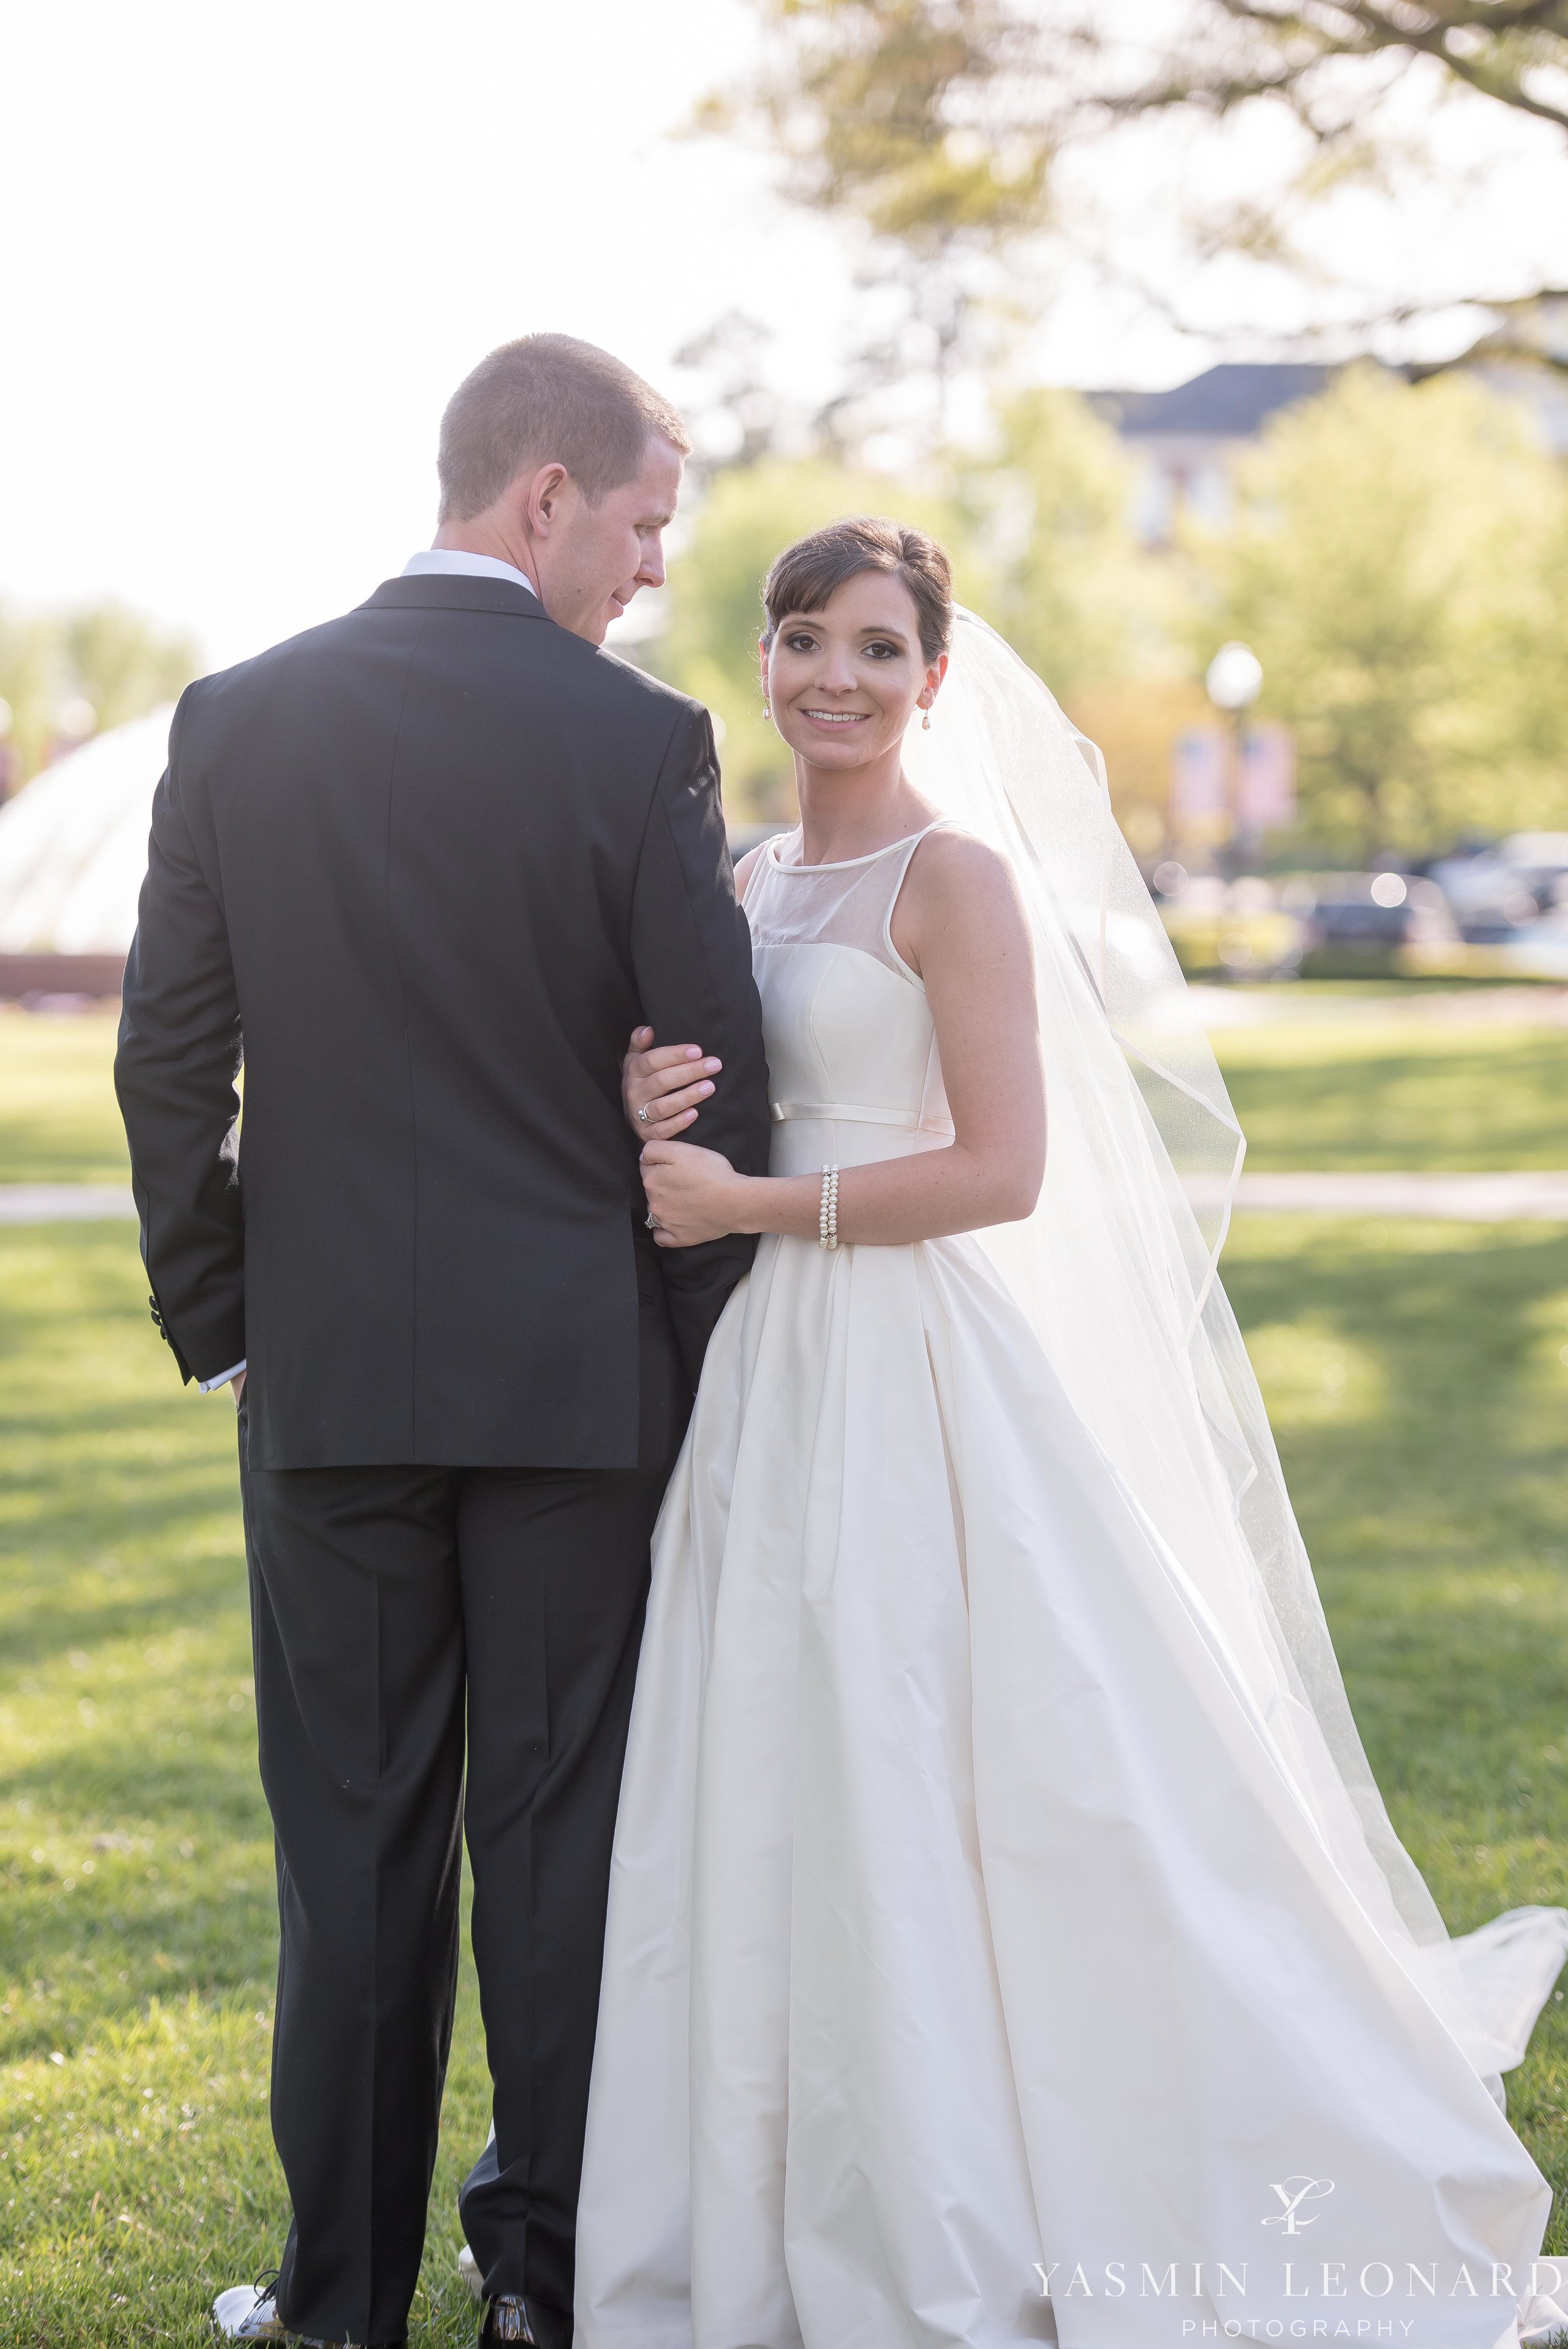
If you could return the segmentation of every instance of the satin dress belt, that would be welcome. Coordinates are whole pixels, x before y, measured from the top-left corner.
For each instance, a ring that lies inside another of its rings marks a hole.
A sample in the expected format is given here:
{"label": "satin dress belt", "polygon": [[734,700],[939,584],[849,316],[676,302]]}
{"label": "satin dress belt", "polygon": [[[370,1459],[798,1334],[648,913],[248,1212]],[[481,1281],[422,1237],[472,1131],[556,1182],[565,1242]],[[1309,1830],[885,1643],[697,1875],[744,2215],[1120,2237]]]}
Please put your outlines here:
{"label": "satin dress belt", "polygon": [[869,1105],[776,1102],[770,1103],[771,1122],[804,1121],[884,1125],[912,1132],[929,1132],[953,1136],[955,1130],[949,1119],[923,1119],[903,1111]]}

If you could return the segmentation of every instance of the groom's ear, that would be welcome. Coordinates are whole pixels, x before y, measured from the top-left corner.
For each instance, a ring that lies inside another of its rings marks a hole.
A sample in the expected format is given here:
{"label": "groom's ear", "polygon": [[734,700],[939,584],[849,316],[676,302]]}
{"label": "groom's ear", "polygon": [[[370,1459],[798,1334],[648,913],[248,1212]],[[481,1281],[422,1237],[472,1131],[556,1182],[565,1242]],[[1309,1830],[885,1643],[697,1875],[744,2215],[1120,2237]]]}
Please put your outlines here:
{"label": "groom's ear", "polygon": [[525,475],[518,476],[511,493],[520,518],[533,534],[545,535],[561,522],[562,509],[573,486],[571,474],[562,463],[553,460]]}

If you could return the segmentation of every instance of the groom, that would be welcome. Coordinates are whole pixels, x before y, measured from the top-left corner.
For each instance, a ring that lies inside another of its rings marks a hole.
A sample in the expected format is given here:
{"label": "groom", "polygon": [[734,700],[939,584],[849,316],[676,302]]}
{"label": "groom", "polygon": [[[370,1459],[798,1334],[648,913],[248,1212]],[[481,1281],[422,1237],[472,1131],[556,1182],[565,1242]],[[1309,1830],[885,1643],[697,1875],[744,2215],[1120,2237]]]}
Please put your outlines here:
{"label": "groom", "polygon": [[294,2213],[275,2283],[221,2296],[219,2326],[237,2338],[400,2343],[419,2267],[457,1975],[460,1832],[466,1826],[496,2133],[459,2197],[487,2305],[481,2341],[571,2342],[574,2224],[615,1812],[655,1516],[712,1328],[754,1245],[739,1238],[667,1254],[653,1246],[619,1095],[619,1059],[634,1024],[710,1039],[727,1072],[703,1137],[748,1171],[765,1171],[769,1118],[758,1003],[724,836],[712,730],[702,709],[599,649],[637,589],[658,584],[688,442],[674,409],[615,358],[569,337],[542,334],[494,351],[457,390],[442,421],[437,543],[356,610],[186,692],[159,790],[117,1063],[155,1318],[186,1381],[236,1392],[263,1778],[276,1830],[281,1936],[272,2118]]}

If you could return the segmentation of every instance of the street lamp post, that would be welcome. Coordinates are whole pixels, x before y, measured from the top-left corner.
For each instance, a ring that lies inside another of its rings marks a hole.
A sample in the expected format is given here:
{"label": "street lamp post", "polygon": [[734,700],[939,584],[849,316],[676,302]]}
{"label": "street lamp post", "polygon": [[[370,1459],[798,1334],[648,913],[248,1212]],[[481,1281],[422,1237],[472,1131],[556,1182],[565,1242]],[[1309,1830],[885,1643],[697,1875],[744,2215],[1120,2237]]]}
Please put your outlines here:
{"label": "street lamp post", "polygon": [[1204,685],[1212,704],[1226,719],[1230,749],[1227,761],[1226,793],[1229,844],[1239,839],[1243,751],[1242,728],[1245,711],[1256,701],[1264,682],[1264,668],[1251,647],[1237,639],[1223,643],[1208,666]]}

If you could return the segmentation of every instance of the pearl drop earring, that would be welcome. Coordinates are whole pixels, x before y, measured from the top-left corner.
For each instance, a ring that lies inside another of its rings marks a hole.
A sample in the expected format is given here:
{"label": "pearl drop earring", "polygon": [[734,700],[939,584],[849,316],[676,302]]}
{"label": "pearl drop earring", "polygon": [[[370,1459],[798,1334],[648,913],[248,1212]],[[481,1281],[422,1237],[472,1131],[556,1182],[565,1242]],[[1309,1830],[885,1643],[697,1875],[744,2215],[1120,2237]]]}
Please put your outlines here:
{"label": "pearl drop earring", "polygon": [[923,730],[930,730],[932,722],[930,707],[926,706],[923,720]]}

